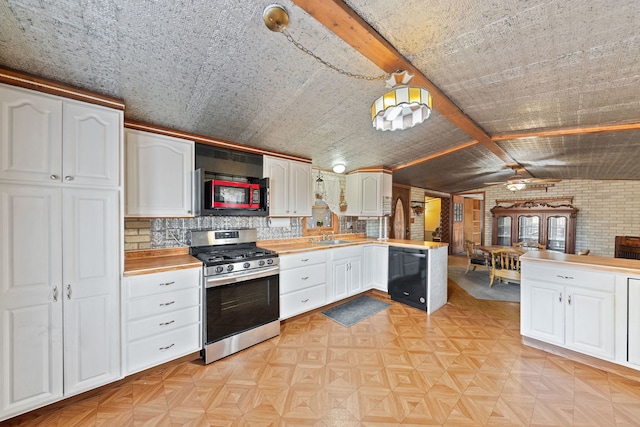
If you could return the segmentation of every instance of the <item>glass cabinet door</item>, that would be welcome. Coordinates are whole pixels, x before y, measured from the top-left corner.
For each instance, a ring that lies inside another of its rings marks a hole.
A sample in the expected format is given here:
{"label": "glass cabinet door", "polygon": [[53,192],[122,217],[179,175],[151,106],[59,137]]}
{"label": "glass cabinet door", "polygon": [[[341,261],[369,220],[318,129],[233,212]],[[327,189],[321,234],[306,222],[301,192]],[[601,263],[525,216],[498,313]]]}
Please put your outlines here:
{"label": "glass cabinet door", "polygon": [[523,215],[518,218],[518,242],[527,241],[532,241],[539,242],[540,218],[539,216],[527,216]]}
{"label": "glass cabinet door", "polygon": [[509,216],[501,216],[497,218],[497,245],[510,246],[511,244],[511,240],[512,218]]}
{"label": "glass cabinet door", "polygon": [[566,237],[567,221],[567,217],[549,217],[547,221],[547,226],[548,248],[550,250],[562,252],[565,252],[566,246],[565,248]]}

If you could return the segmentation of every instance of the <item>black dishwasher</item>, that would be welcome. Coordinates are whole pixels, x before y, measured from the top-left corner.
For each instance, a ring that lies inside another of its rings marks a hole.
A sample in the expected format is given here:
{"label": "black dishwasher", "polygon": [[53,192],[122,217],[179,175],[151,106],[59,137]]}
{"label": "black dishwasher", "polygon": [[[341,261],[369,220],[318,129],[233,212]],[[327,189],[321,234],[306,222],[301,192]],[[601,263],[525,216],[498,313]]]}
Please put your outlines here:
{"label": "black dishwasher", "polygon": [[392,300],[400,302],[426,311],[427,307],[427,297],[428,281],[427,277],[428,263],[427,250],[422,250],[389,246],[389,253],[388,276],[388,291]]}

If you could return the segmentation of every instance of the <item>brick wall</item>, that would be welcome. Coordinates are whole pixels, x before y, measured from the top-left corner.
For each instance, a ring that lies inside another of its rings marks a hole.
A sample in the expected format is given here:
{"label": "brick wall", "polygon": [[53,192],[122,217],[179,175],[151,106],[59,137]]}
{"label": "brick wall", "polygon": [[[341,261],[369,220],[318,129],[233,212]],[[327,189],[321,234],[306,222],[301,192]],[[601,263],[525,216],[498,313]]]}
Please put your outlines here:
{"label": "brick wall", "polygon": [[[424,194],[426,190],[419,188],[415,187],[411,187],[409,206],[410,212],[410,219],[414,221],[410,225],[410,240],[415,240],[424,241],[424,210],[419,214],[415,214],[411,206],[414,205],[418,206],[410,201],[421,201],[423,202],[425,198]],[[419,204],[419,206],[424,207],[424,204]]]}
{"label": "brick wall", "polygon": [[125,251],[134,250],[147,249],[151,249],[151,244],[150,219],[125,219],[125,226],[124,234],[125,244]]}
{"label": "brick wall", "polygon": [[565,180],[546,190],[537,190],[525,191],[512,193],[503,186],[498,185],[478,190],[486,192],[485,227],[485,242],[491,242],[492,226],[492,216],[490,210],[497,200],[570,196],[574,197],[573,206],[579,209],[577,216],[576,239],[576,252],[585,249],[591,249],[591,255],[614,257],[614,240],[616,235],[625,235],[640,236],[640,181],[588,180]]}

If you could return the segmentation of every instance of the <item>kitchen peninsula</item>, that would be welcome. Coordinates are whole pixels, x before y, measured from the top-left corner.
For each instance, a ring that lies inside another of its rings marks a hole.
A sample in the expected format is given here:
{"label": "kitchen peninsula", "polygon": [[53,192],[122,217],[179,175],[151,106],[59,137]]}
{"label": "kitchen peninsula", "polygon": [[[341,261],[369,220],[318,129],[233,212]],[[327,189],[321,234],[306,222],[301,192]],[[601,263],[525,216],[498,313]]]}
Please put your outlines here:
{"label": "kitchen peninsula", "polygon": [[521,333],[525,344],[539,348],[612,371],[630,368],[636,371],[633,376],[640,377],[640,289],[640,261],[636,260],[565,254],[549,251],[530,251],[522,256],[521,309]]}
{"label": "kitchen peninsula", "polygon": [[370,289],[375,289],[385,293],[389,292],[387,285],[389,266],[389,248],[407,248],[423,252],[427,258],[426,278],[426,312],[433,313],[447,302],[447,244],[443,243],[406,240],[366,238],[363,234],[337,234],[332,241],[315,240],[308,237],[263,241],[258,241],[258,246],[278,252],[280,259],[281,318],[286,319],[352,296]]}

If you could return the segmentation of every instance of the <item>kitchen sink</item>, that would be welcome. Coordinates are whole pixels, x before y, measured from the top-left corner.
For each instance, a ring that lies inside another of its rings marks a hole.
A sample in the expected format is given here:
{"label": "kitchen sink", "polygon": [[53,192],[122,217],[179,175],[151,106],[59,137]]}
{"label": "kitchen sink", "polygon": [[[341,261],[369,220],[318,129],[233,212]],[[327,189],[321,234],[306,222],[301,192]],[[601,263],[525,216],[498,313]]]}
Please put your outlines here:
{"label": "kitchen sink", "polygon": [[352,241],[348,240],[341,240],[337,239],[339,240],[319,240],[311,242],[314,244],[331,245],[336,245],[349,243],[353,243]]}

